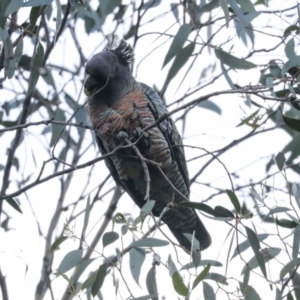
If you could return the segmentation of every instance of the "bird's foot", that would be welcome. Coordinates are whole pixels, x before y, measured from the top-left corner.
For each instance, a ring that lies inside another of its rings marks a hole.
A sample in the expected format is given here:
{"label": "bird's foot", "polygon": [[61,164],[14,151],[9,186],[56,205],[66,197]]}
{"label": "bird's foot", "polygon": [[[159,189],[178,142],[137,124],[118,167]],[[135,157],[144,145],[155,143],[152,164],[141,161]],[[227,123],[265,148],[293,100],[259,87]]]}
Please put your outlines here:
{"label": "bird's foot", "polygon": [[133,132],[134,135],[137,141],[139,138],[139,142],[142,147],[147,148],[149,147],[149,134],[147,132],[143,132],[141,127],[137,127]]}
{"label": "bird's foot", "polygon": [[121,141],[125,141],[123,140],[128,139],[128,136],[126,132],[124,131],[120,131],[118,134],[118,139]]}

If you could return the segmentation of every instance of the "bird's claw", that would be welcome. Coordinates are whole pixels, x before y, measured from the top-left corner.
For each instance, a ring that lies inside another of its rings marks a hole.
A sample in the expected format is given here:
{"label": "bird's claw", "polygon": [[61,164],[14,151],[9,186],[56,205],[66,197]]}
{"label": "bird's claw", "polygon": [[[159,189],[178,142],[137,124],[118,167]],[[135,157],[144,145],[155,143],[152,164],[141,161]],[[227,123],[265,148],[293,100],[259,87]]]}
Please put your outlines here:
{"label": "bird's claw", "polygon": [[133,132],[134,136],[135,134],[136,139],[140,139],[140,141],[139,141],[141,145],[145,148],[149,147],[149,134],[147,132],[143,132],[141,127],[137,127]]}
{"label": "bird's claw", "polygon": [[121,142],[122,141],[129,138],[128,137],[128,136],[126,132],[124,131],[120,131],[118,134],[118,138]]}

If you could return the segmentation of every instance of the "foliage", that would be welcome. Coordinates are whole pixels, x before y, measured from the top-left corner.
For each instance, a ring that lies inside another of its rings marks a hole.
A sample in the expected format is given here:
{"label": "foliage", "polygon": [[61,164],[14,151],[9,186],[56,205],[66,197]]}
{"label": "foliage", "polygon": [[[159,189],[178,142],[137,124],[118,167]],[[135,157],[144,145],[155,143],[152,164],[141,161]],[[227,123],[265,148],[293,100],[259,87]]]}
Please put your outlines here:
{"label": "foliage", "polygon": [[[34,269],[35,275],[26,274],[29,285],[36,286],[35,299],[73,299],[76,295],[82,299],[112,299],[160,299],[163,294],[169,299],[208,299],[282,299],[299,299],[300,191],[299,177],[300,109],[300,58],[299,54],[300,10],[297,1],[204,0],[194,1],[157,1],[95,0],[91,1],[29,0],[0,0],[0,83],[1,91],[0,126],[1,152],[0,169],[1,179],[0,202],[1,240],[12,240],[13,229],[26,239],[19,248],[31,246],[31,257],[27,257],[26,268]],[[166,102],[171,115],[181,129],[190,170],[191,201],[179,205],[195,208],[201,214],[214,240],[211,248],[203,253],[198,252],[199,243],[192,234],[188,236],[194,246],[189,255],[173,242],[171,234],[151,214],[155,199],[147,201],[139,214],[133,211],[130,200],[112,181],[97,150],[85,106],[87,100],[82,93],[85,63],[94,53],[102,50],[106,42],[105,34],[112,32],[122,36],[135,48],[136,58],[133,72],[135,77],[154,87]],[[12,276],[16,271],[5,267],[6,256],[10,251],[1,249],[0,286],[3,300],[14,297],[16,281]],[[39,282],[33,280],[41,269]],[[39,237],[43,240],[43,249],[38,245]],[[267,289],[271,297],[264,294]]]}

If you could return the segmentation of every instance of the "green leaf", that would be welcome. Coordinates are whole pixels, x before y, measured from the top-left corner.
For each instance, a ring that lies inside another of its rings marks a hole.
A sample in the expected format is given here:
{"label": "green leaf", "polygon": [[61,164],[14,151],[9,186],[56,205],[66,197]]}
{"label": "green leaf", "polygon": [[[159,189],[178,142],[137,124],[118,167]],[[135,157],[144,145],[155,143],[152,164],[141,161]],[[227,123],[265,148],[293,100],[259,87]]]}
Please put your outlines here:
{"label": "green leaf", "polygon": [[96,278],[97,274],[98,273],[95,273],[93,274],[84,281],[81,287],[81,290],[88,289],[92,286]]}
{"label": "green leaf", "polygon": [[29,1],[24,1],[22,5],[24,7],[28,7],[41,6],[51,4],[51,2],[54,0],[27,0]]}
{"label": "green leaf", "polygon": [[[288,262],[281,270],[280,273],[280,280],[284,280],[283,279],[287,273],[291,272],[293,271],[295,267],[295,262],[293,261]],[[300,263],[300,257],[298,257],[296,263],[296,265]]]}
{"label": "green leaf", "polygon": [[[300,276],[298,272],[296,272],[292,278],[292,281],[293,285],[292,285],[294,288],[294,293],[297,300],[300,300]],[[292,275],[291,273],[290,275]]]}
{"label": "green leaf", "polygon": [[300,197],[299,192],[300,188],[299,190],[299,185],[294,182],[292,185],[292,191],[296,202],[299,208],[300,208]]}
{"label": "green leaf", "polygon": [[188,201],[184,202],[181,202],[175,205],[177,205],[185,207],[193,208],[207,213],[211,215],[215,216],[215,213],[213,209],[209,206],[203,203]]}
{"label": "green leaf", "polygon": [[31,70],[29,81],[28,89],[26,95],[27,98],[33,91],[38,81],[40,74],[40,68],[42,67],[44,56],[44,49],[41,43],[38,43],[37,48],[32,61]]}
{"label": "green leaf", "polygon": [[5,199],[8,204],[12,206],[15,210],[22,214],[23,214],[23,213],[18,203],[14,198],[10,197],[10,198]]}
{"label": "green leaf", "polygon": [[300,120],[298,119],[290,118],[283,115],[282,116],[284,121],[287,126],[292,129],[296,131],[300,132]]}
{"label": "green leaf", "polygon": [[184,24],[180,26],[175,36],[174,37],[169,49],[165,57],[162,68],[171,61],[171,60],[178,52],[182,50],[183,46],[187,39],[191,30],[191,24]]}
{"label": "green leaf", "polygon": [[39,17],[40,6],[36,6],[38,7],[32,7],[31,9],[29,18],[31,26],[34,27],[35,27],[37,20]]}
{"label": "green leaf", "polygon": [[260,296],[258,294],[253,287],[249,286],[250,285],[245,285],[241,282],[239,282],[241,291],[246,300],[261,300]]}
{"label": "green leaf", "polygon": [[254,6],[250,0],[236,0],[237,4],[239,4],[241,7],[244,13],[249,12],[247,13],[251,12],[256,11]]}
{"label": "green leaf", "polygon": [[185,47],[177,54],[169,71],[167,77],[166,81],[168,82],[172,80],[183,66],[184,66],[192,54],[194,50],[195,46],[195,44],[196,43],[192,42]]}
{"label": "green leaf", "polygon": [[[205,266],[209,264],[212,266],[218,267],[222,267],[223,265],[223,264],[217,261],[211,260],[204,260],[202,259],[199,265],[200,266]],[[182,266],[180,270],[195,268],[194,264],[192,263],[194,262],[191,262],[187,264],[183,266]]]}
{"label": "green leaf", "polygon": [[222,217],[222,218],[224,217],[235,218],[234,214],[229,210],[222,206],[216,206],[214,209],[215,216],[218,217]]}
{"label": "green leaf", "polygon": [[281,171],[283,168],[286,160],[284,154],[281,152],[280,152],[274,157],[276,158],[274,158],[278,168]]}
{"label": "green leaf", "polygon": [[[22,6],[23,2],[23,0],[15,0],[11,1],[8,1],[9,4],[8,5],[6,8],[6,9],[3,7],[1,8],[5,9],[5,11],[4,16],[8,16],[19,10]],[[3,0],[1,1],[5,2]]]}
{"label": "green leaf", "polygon": [[107,232],[104,234],[102,239],[103,247],[104,248],[110,244],[114,243],[119,237],[119,234],[117,232],[111,231],[112,232]]}
{"label": "green leaf", "polygon": [[62,11],[60,0],[55,0],[57,9],[56,20],[56,35],[58,31],[61,23],[61,19]]}
{"label": "green leaf", "polygon": [[226,26],[228,29],[229,21],[229,12],[228,7],[227,0],[219,0],[219,2],[224,13],[225,18],[226,22]]}
{"label": "green leaf", "polygon": [[[156,280],[155,271],[154,265],[153,267],[151,267],[147,274],[146,279],[146,283],[147,289],[150,295],[151,294],[157,295],[158,293]],[[156,296],[152,297],[152,300],[158,300],[158,298],[159,297]]]}
{"label": "green leaf", "polygon": [[23,37],[22,35],[17,45],[14,53],[14,57],[16,62],[16,64],[18,64],[21,58],[23,51]]}
{"label": "green leaf", "polygon": [[87,229],[90,213],[90,194],[89,194],[86,205],[84,220],[83,231],[84,234],[86,230],[86,227]]}
{"label": "green leaf", "polygon": [[234,69],[241,69],[245,70],[253,68],[255,68],[257,65],[243,59],[240,59],[220,49],[215,49],[215,54],[218,59],[224,64]]}
{"label": "green leaf", "polygon": [[198,12],[199,17],[200,16],[204,13],[206,12],[210,12],[214,9],[218,7],[219,7],[219,0],[213,0],[209,2],[208,3],[203,5],[204,6],[201,6]]}
{"label": "green leaf", "polygon": [[100,265],[94,282],[93,283],[92,288],[91,286],[91,291],[94,298],[98,293],[98,292],[101,288],[104,282],[106,275],[108,266],[105,262],[104,264]]}
{"label": "green leaf", "polygon": [[50,249],[50,251],[51,253],[55,251],[58,247],[60,245],[66,240],[68,239],[68,237],[62,236],[63,237],[59,237],[52,245]]}
{"label": "green leaf", "polygon": [[224,285],[228,285],[227,278],[223,275],[216,273],[210,272],[212,273],[208,273],[204,279],[207,280],[207,279],[212,280],[218,283],[220,283]]}
{"label": "green leaf", "polygon": [[206,101],[202,101],[196,105],[198,106],[198,107],[210,110],[220,115],[222,114],[222,111],[220,107],[213,102],[209,100],[204,100]]}
{"label": "green leaf", "polygon": [[[60,125],[52,124],[52,132],[50,144],[50,147],[53,147],[57,141],[60,136],[63,129],[64,129],[64,125]],[[58,108],[57,107],[55,114],[55,120],[60,121],[66,121],[65,113],[62,109]]]}
{"label": "green leaf", "polygon": [[296,66],[296,65],[300,65],[300,57],[297,56],[295,52],[295,45],[294,38],[291,38],[286,44],[285,49],[285,53],[287,57],[292,63],[292,64]]}
{"label": "green leaf", "polygon": [[241,207],[238,199],[234,192],[233,192],[230,190],[226,190],[226,192],[232,203],[236,210],[239,215],[241,211]]}
{"label": "green leaf", "polygon": [[195,279],[192,286],[192,289],[196,289],[195,288],[207,275],[209,271],[211,266],[209,265],[207,265]]}
{"label": "green leaf", "polygon": [[[235,249],[233,254],[231,258],[231,260],[235,257],[240,253],[244,252],[246,250],[250,247],[250,243],[248,239],[238,245]],[[270,235],[268,234],[258,234],[257,236],[260,241],[264,240]]]}
{"label": "green leaf", "polygon": [[249,241],[254,253],[261,270],[266,279],[267,278],[266,269],[264,261],[263,255],[260,251],[260,244],[256,234],[252,229],[246,226],[245,227]]}
{"label": "green leaf", "polygon": [[68,271],[79,264],[81,262],[83,250],[73,250],[66,254],[62,260],[57,270],[57,273],[62,274],[66,273]]}
{"label": "green leaf", "polygon": [[188,296],[189,292],[187,288],[184,283],[182,278],[178,271],[176,271],[172,276],[172,280],[173,286],[175,290],[179,295],[184,296]]}
{"label": "green leaf", "polygon": [[289,35],[294,31],[295,31],[295,34],[299,34],[300,30],[300,28],[296,25],[291,25],[287,27],[284,32],[283,36],[285,37]]}
{"label": "green leaf", "polygon": [[[278,255],[281,251],[281,249],[279,248],[266,248],[260,253],[262,253],[264,262],[265,264],[271,260]],[[258,267],[259,267],[259,265],[255,256],[253,257],[252,257],[244,267],[241,274],[245,274],[249,268],[252,270]]]}
{"label": "green leaf", "polygon": [[131,248],[129,252],[130,258],[129,262],[130,266],[130,269],[132,276],[137,284],[139,285],[139,278],[142,266],[145,260],[146,254],[144,249],[138,248]]}
{"label": "green leaf", "polygon": [[276,290],[276,296],[275,300],[282,300],[282,296],[280,291],[277,287]]}
{"label": "green leaf", "polygon": [[9,35],[8,36],[8,32],[7,29],[2,29],[0,26],[0,41],[5,41]]}
{"label": "green leaf", "polygon": [[90,259],[87,259],[81,262],[76,268],[70,280],[73,284],[77,283],[80,277],[86,269],[90,264],[91,263],[96,259],[94,258]]}
{"label": "green leaf", "polygon": [[140,217],[142,221],[150,214],[154,206],[156,201],[154,200],[149,200],[149,202],[148,200],[142,208],[141,207],[140,213]]}
{"label": "green leaf", "polygon": [[160,247],[167,246],[169,243],[170,242],[166,241],[154,238],[147,238],[143,239],[136,241],[129,245],[130,248],[150,247]]}
{"label": "green leaf", "polygon": [[293,221],[286,219],[276,219],[275,221],[277,225],[281,226],[282,227],[292,229],[294,228],[299,224],[297,223],[294,221]]}
{"label": "green leaf", "polygon": [[216,298],[213,288],[207,283],[203,281],[203,291],[204,299],[207,300],[216,300]]}
{"label": "green leaf", "polygon": [[175,272],[179,272],[178,271],[175,264],[174,263],[170,254],[169,253],[168,259],[168,263],[169,275],[172,277]]}
{"label": "green leaf", "polygon": [[132,299],[135,300],[145,300],[154,299],[158,299],[158,294],[151,294],[149,295],[143,296],[136,298]]}
{"label": "green leaf", "polygon": [[16,61],[14,57],[13,50],[13,45],[9,35],[8,35],[5,41],[3,41],[3,46],[5,55],[4,60],[4,68],[5,66],[4,73],[4,78],[6,78],[11,79],[13,76],[16,69]]}
{"label": "green leaf", "polygon": [[191,251],[192,261],[195,267],[198,267],[200,263],[201,259],[200,245],[199,241],[195,238],[194,233],[193,234],[193,235],[188,233],[184,233],[184,234],[186,237],[191,243],[192,247]]}

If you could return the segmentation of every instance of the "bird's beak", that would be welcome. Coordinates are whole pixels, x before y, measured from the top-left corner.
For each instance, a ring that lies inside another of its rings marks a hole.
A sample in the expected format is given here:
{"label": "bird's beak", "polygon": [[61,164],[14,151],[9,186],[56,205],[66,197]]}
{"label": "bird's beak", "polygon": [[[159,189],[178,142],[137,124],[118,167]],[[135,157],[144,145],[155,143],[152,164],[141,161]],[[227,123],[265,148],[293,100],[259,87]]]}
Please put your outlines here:
{"label": "bird's beak", "polygon": [[87,91],[92,91],[98,84],[97,80],[94,79],[90,74],[86,74],[84,82],[84,89]]}

